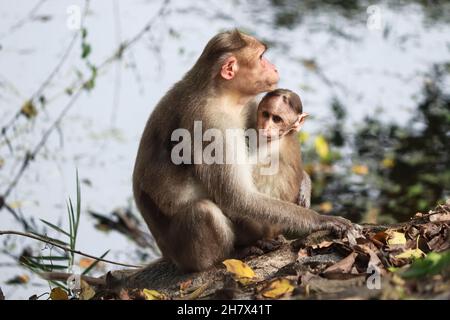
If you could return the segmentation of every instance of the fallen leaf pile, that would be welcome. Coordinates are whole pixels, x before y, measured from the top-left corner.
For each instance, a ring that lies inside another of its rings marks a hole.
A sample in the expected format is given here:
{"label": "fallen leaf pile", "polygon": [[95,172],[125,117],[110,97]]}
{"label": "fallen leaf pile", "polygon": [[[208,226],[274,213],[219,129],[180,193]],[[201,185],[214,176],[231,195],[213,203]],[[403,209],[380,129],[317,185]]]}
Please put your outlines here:
{"label": "fallen leaf pile", "polygon": [[[296,261],[280,267],[276,273],[266,274],[256,271],[250,266],[260,266],[250,257],[245,260],[229,259],[222,262],[226,270],[217,273],[222,280],[217,283],[196,281],[195,274],[191,279],[179,282],[175,291],[162,292],[151,289],[136,290],[138,289],[122,290],[118,296],[108,298],[119,299],[144,299],[148,300],[183,299],[232,299],[241,298],[266,299],[305,298],[319,294],[340,294],[348,289],[361,290],[371,289],[368,283],[371,275],[378,275],[380,279],[388,279],[389,285],[383,284],[383,290],[368,290],[379,295],[365,297],[396,299],[408,297],[410,293],[408,279],[437,274],[441,277],[442,269],[450,267],[450,202],[426,214],[417,213],[409,222],[391,226],[369,225],[357,226],[341,238],[333,238],[328,231],[321,236],[318,231],[319,238],[307,243],[311,236],[286,243],[288,251],[294,251],[297,257]],[[440,287],[441,278],[436,278],[432,286],[427,279],[424,295],[436,291],[440,293],[450,292],[450,280]],[[413,285],[415,293],[420,292],[418,279]],[[355,297],[360,298],[365,296],[358,292]],[[371,284],[377,289],[377,280]],[[350,297],[343,295],[336,298]]]}
{"label": "fallen leaf pile", "polygon": [[[79,299],[156,300],[181,299],[189,300],[200,299],[304,299],[310,298],[355,299],[401,299],[418,297],[450,299],[450,201],[425,214],[419,212],[407,222],[394,225],[355,225],[354,229],[337,238],[328,231],[318,231],[298,240],[286,241],[282,245],[265,254],[245,257],[245,261],[229,259],[222,262],[223,267],[187,275],[170,287],[141,288],[120,286],[120,280],[109,271],[106,275],[106,285],[102,287],[91,286],[82,279],[80,291],[74,296],[69,296],[63,289],[55,288],[50,292],[50,299],[57,300]],[[19,276],[9,281],[15,283],[21,283],[29,281]]]}
{"label": "fallen leaf pile", "polygon": [[309,272],[331,279],[346,279],[350,277],[370,274],[375,271],[382,275],[409,265],[414,261],[423,257],[432,252],[442,252],[450,249],[450,205],[441,205],[427,214],[418,213],[407,223],[391,227],[385,227],[373,225],[367,225],[358,232],[350,232],[341,239],[326,241],[313,245],[300,246],[298,253],[298,262],[307,264],[316,256],[325,256],[330,255],[331,258],[322,263],[318,262],[309,264]]}

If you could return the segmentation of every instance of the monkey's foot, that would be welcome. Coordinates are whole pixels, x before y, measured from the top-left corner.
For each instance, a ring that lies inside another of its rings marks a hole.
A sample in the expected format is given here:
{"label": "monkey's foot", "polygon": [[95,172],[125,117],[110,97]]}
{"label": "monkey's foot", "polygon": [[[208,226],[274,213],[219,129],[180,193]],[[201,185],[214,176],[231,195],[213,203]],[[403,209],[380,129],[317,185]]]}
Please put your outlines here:
{"label": "monkey's foot", "polygon": [[278,249],[282,244],[286,243],[286,239],[283,235],[279,235],[274,239],[262,239],[257,241],[254,245],[250,246],[237,248],[235,252],[236,259],[242,259],[254,256],[260,256],[266,253],[274,251]]}
{"label": "monkey's foot", "polygon": [[264,254],[264,251],[258,247],[256,246],[247,246],[249,247],[244,247],[237,249],[236,248],[235,257],[240,260],[254,256],[260,256]]}
{"label": "monkey's foot", "polygon": [[280,236],[274,239],[266,239],[258,240],[256,244],[257,247],[265,253],[266,253],[277,250],[282,244],[286,242],[286,239],[282,236]]}

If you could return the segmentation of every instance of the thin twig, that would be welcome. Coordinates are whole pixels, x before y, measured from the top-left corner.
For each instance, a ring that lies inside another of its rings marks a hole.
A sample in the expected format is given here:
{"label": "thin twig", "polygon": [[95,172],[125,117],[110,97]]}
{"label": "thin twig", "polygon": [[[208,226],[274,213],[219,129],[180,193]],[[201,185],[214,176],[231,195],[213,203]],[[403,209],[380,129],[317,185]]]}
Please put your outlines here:
{"label": "thin twig", "polygon": [[[83,81],[83,84],[76,89],[71,99],[55,121],[53,123],[46,131],[37,145],[31,153],[27,152],[23,161],[20,169],[4,193],[0,197],[0,210],[5,207],[16,219],[18,215],[12,208],[6,204],[6,200],[21,178],[31,162],[40,151],[47,141],[50,135],[59,125],[61,121],[74,104],[80,95],[86,81]],[[145,25],[132,39],[119,46],[115,54],[108,58],[100,65],[99,69],[104,68],[111,62],[116,59],[120,59],[124,51],[130,48],[134,44],[148,31],[149,31],[154,22],[159,16],[163,14],[167,6],[170,2],[170,0],[165,0],[157,14],[150,20]],[[55,68],[48,79],[48,83],[50,82],[52,77],[58,72],[58,68]],[[19,220],[22,223],[26,230],[28,230],[28,223],[23,218]],[[5,128],[3,128],[1,132],[6,139]],[[41,86],[40,90],[44,90],[45,86]],[[58,64],[60,69],[62,62]],[[137,267],[130,265],[124,265],[126,266]],[[87,0],[86,5],[90,2]],[[68,248],[62,248],[63,250]]]}
{"label": "thin twig", "polygon": [[144,26],[136,35],[129,40],[122,43],[113,55],[112,55],[99,65],[98,70],[103,69],[107,65],[117,59],[121,58],[125,49],[129,49],[147,33],[151,28],[155,22],[160,16],[164,15],[167,8],[171,0],[164,0],[164,1],[161,7],[158,11]]}
{"label": "thin twig", "polygon": [[74,250],[66,246],[62,245],[50,240],[42,238],[42,237],[32,234],[16,231],[7,230],[5,231],[0,231],[0,235],[16,235],[26,237],[46,243],[54,246],[66,251],[100,261],[111,264],[135,268],[141,268],[144,266],[140,266],[127,264],[116,262],[109,260],[101,258],[96,257],[92,255],[84,253],[78,250]]}
{"label": "thin twig", "polygon": [[[48,138],[55,128],[57,128],[59,124],[65,115],[70,109],[72,107],[82,91],[85,82],[77,88],[72,97],[72,98],[53,123],[46,131],[37,145],[32,152],[28,152],[25,156],[20,169],[4,193],[0,197],[0,210],[3,208],[7,198],[18,183],[26,169],[48,140]],[[136,35],[129,40],[120,45],[113,55],[106,59],[99,65],[98,70],[104,69],[108,65],[115,60],[121,58],[124,51],[130,48],[150,30],[157,18],[164,14],[167,7],[171,0],[165,0],[156,15],[152,17]],[[5,135],[4,129],[2,129],[2,134]]]}
{"label": "thin twig", "polygon": [[23,160],[21,167],[6,190],[4,194],[0,197],[4,202],[11,192],[15,187],[21,178],[26,169],[28,168],[30,163],[36,156],[40,151],[47,141],[50,135],[55,128],[57,128],[60,122],[73,105],[80,95],[82,91],[79,87],[78,91],[73,94],[72,98],[67,105],[66,105],[57,118],[47,130],[46,130],[38,144],[35,147],[32,152],[27,152]]}
{"label": "thin twig", "polygon": [[[36,97],[40,96],[47,86],[48,86],[59,71],[67,59],[73,48],[79,35],[79,32],[76,32],[72,38],[68,46],[64,52],[63,55],[45,80],[35,92],[31,95],[30,102],[37,98]],[[6,135],[8,131],[15,123],[22,113],[22,106],[16,112],[9,122],[2,127],[1,132],[4,138],[7,139]],[[86,16],[89,8],[89,0],[86,0],[85,8],[84,11],[82,21],[84,21],[84,17]]]}
{"label": "thin twig", "polygon": [[32,20],[34,16],[34,15],[47,0],[42,0],[36,3],[36,4],[25,17],[21,19],[9,28],[8,31],[3,34],[0,38],[2,40],[8,35],[10,35],[15,31],[23,26],[28,20]]}
{"label": "thin twig", "polygon": [[[122,67],[121,63],[121,59],[118,59],[115,68],[115,77],[113,95],[113,103],[111,117],[111,127],[115,127],[116,122],[116,118],[120,102],[121,84]],[[116,42],[120,47],[121,41],[121,29],[120,12],[118,0],[113,0],[113,10],[115,22],[114,27],[115,25],[115,34]]]}

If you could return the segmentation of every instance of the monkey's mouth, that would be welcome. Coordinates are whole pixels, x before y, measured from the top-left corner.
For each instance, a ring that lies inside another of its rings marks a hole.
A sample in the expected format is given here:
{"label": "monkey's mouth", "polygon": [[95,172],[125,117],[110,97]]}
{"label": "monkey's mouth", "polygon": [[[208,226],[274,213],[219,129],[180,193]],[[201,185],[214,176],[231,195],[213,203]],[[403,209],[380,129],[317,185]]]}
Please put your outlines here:
{"label": "monkey's mouth", "polygon": [[260,134],[265,138],[268,143],[272,141],[274,141],[280,139],[281,135],[279,134],[269,135],[271,134],[265,133]]}

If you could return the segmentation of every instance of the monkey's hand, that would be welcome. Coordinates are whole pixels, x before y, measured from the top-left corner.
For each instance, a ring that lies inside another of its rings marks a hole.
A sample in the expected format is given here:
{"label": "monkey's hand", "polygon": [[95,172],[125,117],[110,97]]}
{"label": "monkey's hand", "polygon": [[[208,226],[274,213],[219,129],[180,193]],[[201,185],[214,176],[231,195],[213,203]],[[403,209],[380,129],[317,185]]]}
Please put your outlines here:
{"label": "monkey's hand", "polygon": [[354,226],[352,222],[342,217],[336,217],[320,215],[320,225],[318,226],[319,230],[329,230],[338,235],[341,236],[350,230],[354,230]]}

